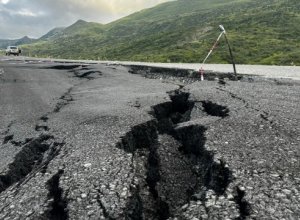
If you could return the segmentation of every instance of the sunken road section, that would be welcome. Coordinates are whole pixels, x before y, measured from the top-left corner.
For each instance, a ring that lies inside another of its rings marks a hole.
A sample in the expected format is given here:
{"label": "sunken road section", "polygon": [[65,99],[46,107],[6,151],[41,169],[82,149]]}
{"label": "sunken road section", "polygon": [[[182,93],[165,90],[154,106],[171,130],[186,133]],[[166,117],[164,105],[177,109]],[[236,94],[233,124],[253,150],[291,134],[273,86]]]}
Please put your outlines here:
{"label": "sunken road section", "polygon": [[[169,93],[170,101],[153,106],[150,113],[155,119],[133,127],[120,141],[116,146],[127,152],[132,154],[133,162],[137,180],[133,185],[131,190],[133,195],[128,202],[126,214],[127,219],[167,219],[171,217],[179,217],[183,215],[181,207],[193,200],[197,200],[205,203],[206,194],[210,189],[218,196],[223,195],[232,179],[232,174],[224,161],[216,161],[212,152],[205,149],[205,135],[206,127],[198,124],[189,124],[184,122],[188,122],[195,103],[189,99],[189,93],[181,90],[176,90]],[[203,106],[205,110],[210,115],[222,117],[226,117],[229,110],[225,107],[209,102],[203,102]],[[242,191],[238,191],[235,199],[237,210],[240,206],[240,213],[236,219],[243,219],[248,215],[249,205],[243,198],[244,196]]]}
{"label": "sunken road section", "polygon": [[[133,74],[138,74],[143,76],[147,78],[155,79],[185,81],[183,82],[190,83],[201,80],[201,76],[199,72],[199,71],[190,70],[186,69],[177,69],[171,68],[155,67],[145,66],[131,65],[127,67],[131,70],[128,71]],[[237,74],[237,79],[233,73],[228,73],[209,71],[207,71],[203,74],[205,74],[205,80],[213,81],[217,79],[222,81],[220,82],[224,82],[224,79],[233,81],[236,80],[241,80],[242,78],[248,76],[246,75]]]}

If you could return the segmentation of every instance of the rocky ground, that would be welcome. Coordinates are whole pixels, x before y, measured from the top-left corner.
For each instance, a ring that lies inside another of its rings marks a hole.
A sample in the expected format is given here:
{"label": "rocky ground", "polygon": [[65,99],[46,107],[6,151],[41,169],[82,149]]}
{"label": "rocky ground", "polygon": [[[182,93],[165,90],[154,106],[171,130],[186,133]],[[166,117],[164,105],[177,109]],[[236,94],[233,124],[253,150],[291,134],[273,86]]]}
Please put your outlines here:
{"label": "rocky ground", "polygon": [[300,171],[299,156],[300,112],[299,108],[300,82],[295,80],[269,79],[250,76],[238,76],[238,82],[229,74],[212,73],[205,81],[200,81],[196,72],[158,68],[96,64],[70,64],[47,62],[5,61],[0,62],[0,139],[0,219],[207,219],[300,219]]}

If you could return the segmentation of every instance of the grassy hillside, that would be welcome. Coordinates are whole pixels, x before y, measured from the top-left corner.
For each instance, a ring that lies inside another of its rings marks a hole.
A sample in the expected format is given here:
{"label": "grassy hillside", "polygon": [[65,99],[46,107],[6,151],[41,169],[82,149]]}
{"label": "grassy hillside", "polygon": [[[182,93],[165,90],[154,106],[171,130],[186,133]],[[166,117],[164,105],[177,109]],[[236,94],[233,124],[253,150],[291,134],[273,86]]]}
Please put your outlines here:
{"label": "grassy hillside", "polygon": [[[211,47],[219,33],[218,25],[223,24],[227,30],[229,39],[232,44],[237,63],[291,65],[291,64],[300,65],[300,25],[300,1],[296,0],[180,0],[172,2],[165,3],[151,9],[147,9],[106,25],[95,23],[85,22],[81,20],[60,32],[53,38],[42,39],[37,43],[25,46],[23,51],[30,55],[64,58],[84,59],[154,61],[159,62],[201,62]],[[218,47],[208,62],[215,63],[228,63],[230,58],[223,38]]]}
{"label": "grassy hillside", "polygon": [[32,43],[36,41],[36,39],[32,39],[26,36],[20,39],[10,40],[4,39],[0,39],[0,49],[5,49],[9,46],[17,46],[19,45]]}
{"label": "grassy hillside", "polygon": [[60,36],[62,32],[63,32],[65,28],[63,27],[58,27],[60,28],[55,28],[51,30],[46,34],[42,36],[39,40],[43,40],[44,41],[54,39]]}

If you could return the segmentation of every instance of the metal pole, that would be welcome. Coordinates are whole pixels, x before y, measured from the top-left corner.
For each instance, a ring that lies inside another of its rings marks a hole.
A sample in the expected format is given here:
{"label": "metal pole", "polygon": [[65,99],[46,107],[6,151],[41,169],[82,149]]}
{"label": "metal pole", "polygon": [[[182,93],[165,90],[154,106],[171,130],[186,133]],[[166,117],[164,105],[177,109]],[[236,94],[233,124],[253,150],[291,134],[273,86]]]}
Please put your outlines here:
{"label": "metal pole", "polygon": [[224,34],[226,40],[229,50],[231,58],[231,59],[233,66],[235,77],[236,81],[237,79],[237,74],[235,62],[233,55],[232,50],[230,45],[226,34]]}
{"label": "metal pole", "polygon": [[229,43],[229,41],[227,37],[226,31],[223,25],[219,25],[220,29],[224,32],[221,33],[224,33],[225,39],[228,46],[231,58],[231,59],[233,66],[235,78],[236,81],[237,79],[237,74],[235,62],[232,51],[231,47]]}

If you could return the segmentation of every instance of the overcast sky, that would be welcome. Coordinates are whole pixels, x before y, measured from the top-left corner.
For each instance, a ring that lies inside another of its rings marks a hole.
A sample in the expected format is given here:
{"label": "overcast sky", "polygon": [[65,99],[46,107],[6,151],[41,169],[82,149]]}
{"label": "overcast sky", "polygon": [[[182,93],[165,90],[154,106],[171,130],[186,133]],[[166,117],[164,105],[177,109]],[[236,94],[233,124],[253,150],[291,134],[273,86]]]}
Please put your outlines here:
{"label": "overcast sky", "polygon": [[0,0],[0,39],[14,39],[26,36],[37,38],[43,35],[53,28],[68,26],[80,19],[102,23],[107,23],[142,9],[152,7],[156,5],[171,0]]}

